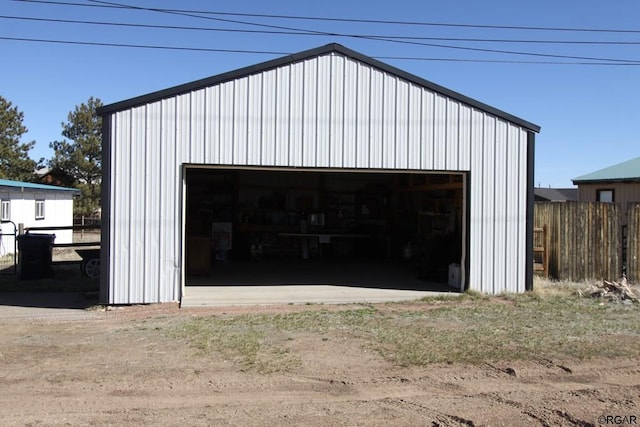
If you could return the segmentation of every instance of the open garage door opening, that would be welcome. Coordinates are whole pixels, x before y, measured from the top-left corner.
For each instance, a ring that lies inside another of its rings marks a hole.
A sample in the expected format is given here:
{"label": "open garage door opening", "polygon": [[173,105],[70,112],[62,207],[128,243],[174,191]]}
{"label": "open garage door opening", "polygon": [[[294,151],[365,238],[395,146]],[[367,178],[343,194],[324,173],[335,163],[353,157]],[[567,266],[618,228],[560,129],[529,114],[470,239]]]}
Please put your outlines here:
{"label": "open garage door opening", "polygon": [[225,169],[209,167],[186,167],[185,171],[186,189],[185,216],[186,286],[288,285],[315,284],[443,291],[459,291],[464,288],[464,273],[466,216],[465,212],[466,176],[461,173],[400,173],[396,171],[349,171],[297,169]]}

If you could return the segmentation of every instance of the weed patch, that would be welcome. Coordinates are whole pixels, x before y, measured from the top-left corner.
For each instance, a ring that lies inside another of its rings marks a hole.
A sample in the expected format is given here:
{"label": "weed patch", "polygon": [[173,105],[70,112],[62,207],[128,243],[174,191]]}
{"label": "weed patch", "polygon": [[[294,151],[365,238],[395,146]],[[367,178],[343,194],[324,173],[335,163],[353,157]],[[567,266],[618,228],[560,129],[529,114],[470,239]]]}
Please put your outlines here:
{"label": "weed patch", "polygon": [[320,341],[329,341],[336,337],[359,340],[365,348],[374,350],[386,359],[400,366],[423,365],[434,363],[470,363],[475,364],[500,361],[549,359],[587,359],[595,356],[620,357],[640,357],[640,309],[638,305],[606,304],[568,292],[547,292],[491,297],[473,295],[444,303],[442,299],[428,299],[415,302],[401,310],[395,310],[392,304],[345,310],[332,310],[313,308],[299,312],[283,314],[249,314],[231,317],[197,317],[181,325],[177,333],[203,354],[217,352],[244,366],[253,368],[260,372],[285,371],[295,366],[300,360],[287,346],[294,336],[301,333],[312,335]]}

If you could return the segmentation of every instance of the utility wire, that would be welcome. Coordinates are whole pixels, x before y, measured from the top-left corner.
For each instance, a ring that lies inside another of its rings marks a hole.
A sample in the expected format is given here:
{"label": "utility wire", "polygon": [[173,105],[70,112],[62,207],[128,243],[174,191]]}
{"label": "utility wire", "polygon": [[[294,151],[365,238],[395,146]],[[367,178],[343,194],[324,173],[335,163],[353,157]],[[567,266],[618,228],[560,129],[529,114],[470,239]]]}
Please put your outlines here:
{"label": "utility wire", "polygon": [[[0,15],[0,19],[23,20],[40,22],[65,23],[107,26],[117,26],[139,28],[181,30],[198,31],[227,32],[284,35],[302,35],[317,36],[318,34],[300,31],[251,30],[243,29],[217,28],[208,27],[186,26],[128,23],[108,21],[97,21],[28,17],[20,16]],[[450,41],[461,42],[502,43],[545,44],[566,44],[589,45],[640,45],[640,41],[605,41],[585,40],[581,41],[571,40],[503,39],[465,38],[447,37],[406,36],[341,33],[328,33],[332,35],[343,37],[365,37],[372,38],[379,37],[387,39],[414,40]]]}
{"label": "utility wire", "polygon": [[[640,30],[632,29],[606,29],[584,28],[528,26],[491,25],[481,24],[440,23],[432,22],[407,21],[393,20],[380,20],[348,18],[340,18],[294,15],[284,15],[222,12],[199,10],[177,9],[161,9],[166,12],[174,12],[226,16],[235,16],[261,18],[301,20],[375,24],[416,26],[429,26],[463,28],[498,29],[535,31],[585,32],[606,33],[632,33],[639,34]],[[90,4],[73,2],[34,0],[10,0],[15,2],[49,4],[54,5],[90,7],[123,9],[136,8],[131,6],[110,4]]]}
{"label": "utility wire", "polygon": [[29,42],[50,43],[60,44],[79,45],[97,46],[118,47],[134,48],[157,49],[171,50],[194,51],[216,52],[229,53],[260,54],[277,55],[289,55],[289,52],[275,51],[241,50],[235,49],[200,48],[194,47],[178,47],[155,45],[126,44],[116,43],[95,42],[62,40],[44,39],[13,37],[4,37],[0,36],[0,40],[23,41]]}
{"label": "utility wire", "polygon": [[[565,55],[536,53],[491,49],[468,47],[409,41],[405,40],[387,39],[380,37],[364,37],[356,36],[353,38],[368,40],[382,41],[399,44],[405,44],[439,48],[472,51],[487,53],[495,53],[512,55],[542,57],[546,58],[578,60],[583,61],[605,61],[625,63],[626,62],[635,63],[635,60],[630,60],[611,58],[605,58]],[[165,9],[149,8],[99,0],[86,0],[96,4],[116,6],[136,10],[151,11],[166,14],[185,16],[202,19],[212,20],[247,25],[283,30],[307,32],[312,34],[335,37],[335,34],[321,31],[313,31],[296,28],[255,23],[235,20],[231,20],[206,16],[195,15],[191,13],[176,12],[172,12]]]}
{"label": "utility wire", "polygon": [[[291,52],[250,50],[205,48],[134,44],[112,43],[79,41],[9,37],[0,36],[0,40],[30,42],[57,44],[80,45],[110,47],[139,48],[147,49],[210,52],[250,54],[281,55],[291,55]],[[522,64],[566,65],[585,65],[608,66],[639,66],[640,62],[633,62],[615,63],[609,62],[551,61],[531,61],[497,60],[469,59],[447,58],[411,57],[403,56],[371,56],[375,59],[426,61],[464,62],[471,63],[499,63]]]}
{"label": "utility wire", "polygon": [[[447,45],[391,39],[391,40],[380,37],[372,37],[354,36],[354,38],[362,39],[383,41],[387,42],[440,48],[463,50],[514,55],[530,56],[563,59],[594,61],[629,62],[638,62],[633,60],[576,56],[522,52],[505,50],[478,48]],[[133,6],[125,4],[101,0],[86,0],[92,3],[130,8],[137,10],[143,10],[206,19],[270,28],[280,29],[294,31],[307,31],[313,34],[328,36],[335,36],[335,34],[319,31],[310,31],[297,28],[269,25],[235,20],[231,20],[195,15],[190,13],[172,12],[162,9]]]}

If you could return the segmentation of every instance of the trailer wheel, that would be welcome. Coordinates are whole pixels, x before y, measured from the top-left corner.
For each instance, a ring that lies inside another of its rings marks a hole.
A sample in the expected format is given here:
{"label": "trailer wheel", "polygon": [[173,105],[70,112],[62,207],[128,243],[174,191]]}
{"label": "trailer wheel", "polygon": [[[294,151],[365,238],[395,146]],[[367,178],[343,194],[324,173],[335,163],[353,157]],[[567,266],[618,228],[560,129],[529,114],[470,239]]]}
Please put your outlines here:
{"label": "trailer wheel", "polygon": [[81,268],[85,275],[92,279],[96,279],[100,277],[100,258],[92,258],[83,263],[85,267]]}

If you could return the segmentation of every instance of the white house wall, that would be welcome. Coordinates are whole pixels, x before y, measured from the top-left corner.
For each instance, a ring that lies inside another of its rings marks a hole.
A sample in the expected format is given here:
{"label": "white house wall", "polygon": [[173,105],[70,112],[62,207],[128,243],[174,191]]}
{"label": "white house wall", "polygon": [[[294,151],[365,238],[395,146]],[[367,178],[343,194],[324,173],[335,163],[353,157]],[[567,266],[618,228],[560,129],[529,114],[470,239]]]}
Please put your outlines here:
{"label": "white house wall", "polygon": [[525,258],[527,195],[527,129],[353,59],[334,53],[301,61],[154,102],[112,113],[109,120],[111,177],[110,200],[109,303],[119,304],[176,301],[180,298],[181,287],[183,164],[207,164],[237,166],[388,169],[406,171],[469,171],[470,214],[468,235],[470,247],[469,288],[490,294],[523,291],[525,286]]}
{"label": "white house wall", "polygon": [[[0,201],[10,201],[10,220],[18,227],[21,223],[25,229],[32,227],[60,227],[73,225],[73,195],[62,192],[43,192],[26,189],[22,191],[0,190]],[[6,235],[15,232],[12,223],[0,224],[3,235],[0,239],[0,256],[14,252],[14,238]],[[32,233],[56,234],[55,243],[73,243],[73,230],[39,230]],[[45,206],[45,215],[43,219],[36,219],[35,200],[44,200]]]}

